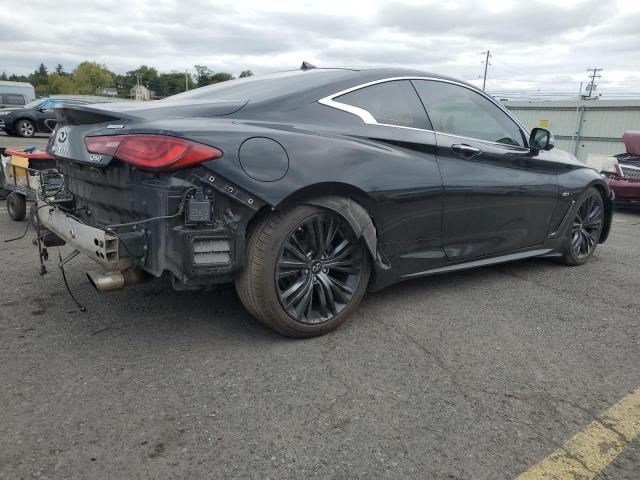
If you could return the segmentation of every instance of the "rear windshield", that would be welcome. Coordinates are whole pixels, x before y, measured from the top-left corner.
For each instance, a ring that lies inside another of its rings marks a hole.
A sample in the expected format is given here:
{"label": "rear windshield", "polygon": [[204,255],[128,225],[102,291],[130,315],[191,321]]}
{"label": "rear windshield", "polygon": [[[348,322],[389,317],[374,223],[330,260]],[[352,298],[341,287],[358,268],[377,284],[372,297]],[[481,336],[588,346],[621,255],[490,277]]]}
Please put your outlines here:
{"label": "rear windshield", "polygon": [[262,101],[285,95],[293,94],[318,87],[353,75],[353,71],[345,70],[318,69],[305,71],[292,71],[263,75],[254,76],[222,82],[175,95],[167,98],[162,101],[182,100],[221,100]]}

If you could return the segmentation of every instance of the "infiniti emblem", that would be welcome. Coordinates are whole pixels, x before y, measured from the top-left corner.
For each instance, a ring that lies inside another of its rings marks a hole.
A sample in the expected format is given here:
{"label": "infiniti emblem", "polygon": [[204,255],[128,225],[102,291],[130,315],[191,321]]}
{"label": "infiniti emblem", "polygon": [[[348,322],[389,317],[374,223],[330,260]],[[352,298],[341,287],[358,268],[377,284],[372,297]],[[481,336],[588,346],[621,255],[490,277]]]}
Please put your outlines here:
{"label": "infiniti emblem", "polygon": [[67,133],[65,130],[61,130],[58,135],[57,140],[62,143],[66,141],[67,137]]}

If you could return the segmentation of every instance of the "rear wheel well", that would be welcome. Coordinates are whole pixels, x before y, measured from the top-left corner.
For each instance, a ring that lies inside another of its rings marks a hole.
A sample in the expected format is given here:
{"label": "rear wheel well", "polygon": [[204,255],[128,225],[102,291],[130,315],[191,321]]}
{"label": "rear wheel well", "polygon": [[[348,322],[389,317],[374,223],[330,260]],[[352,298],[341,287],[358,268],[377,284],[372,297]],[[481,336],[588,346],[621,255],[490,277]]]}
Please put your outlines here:
{"label": "rear wheel well", "polygon": [[274,207],[266,206],[260,209],[250,220],[247,225],[246,234],[247,238],[252,233],[254,228],[268,213],[274,210],[278,210],[282,211],[299,204],[304,203],[305,200],[322,196],[337,196],[349,198],[360,204],[370,215],[374,224],[376,223],[372,213],[373,201],[364,191],[350,185],[335,182],[337,183],[327,183],[317,184],[302,188],[291,194]]}
{"label": "rear wheel well", "polygon": [[285,209],[293,205],[299,204],[308,199],[316,197],[335,196],[349,198],[360,204],[371,216],[374,203],[366,193],[356,187],[347,184],[337,183],[324,183],[312,185],[303,188],[293,193],[287,197],[276,206],[277,209]]}
{"label": "rear wheel well", "polygon": [[[322,198],[328,199],[338,197],[350,200],[357,204],[370,219],[369,223],[374,228],[368,229],[363,225],[361,232],[368,231],[362,235],[368,246],[368,252],[373,262],[379,265],[384,264],[384,260],[380,260],[376,247],[378,239],[376,233],[377,226],[372,209],[374,202],[366,193],[359,189],[350,185],[338,183],[324,183],[306,187],[295,192],[273,207],[269,206],[262,207],[247,223],[244,241],[248,242],[254,232],[272,212],[284,212],[297,206],[308,203],[322,206]],[[351,224],[353,217],[343,215]],[[352,227],[356,228],[352,223]]]}

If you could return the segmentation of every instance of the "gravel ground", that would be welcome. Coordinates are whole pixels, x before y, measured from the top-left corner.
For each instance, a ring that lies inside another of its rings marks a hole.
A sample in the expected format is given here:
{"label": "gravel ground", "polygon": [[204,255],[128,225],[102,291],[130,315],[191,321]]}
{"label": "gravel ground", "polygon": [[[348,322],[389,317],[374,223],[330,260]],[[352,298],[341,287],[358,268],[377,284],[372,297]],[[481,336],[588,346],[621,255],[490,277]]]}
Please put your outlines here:
{"label": "gravel ground", "polygon": [[[338,330],[321,338],[299,341],[286,339],[261,326],[243,310],[231,286],[200,293],[176,293],[159,281],[108,294],[95,293],[82,274],[93,267],[88,259],[76,259],[67,266],[70,286],[89,311],[82,313],[70,301],[54,263],[49,261],[50,274],[40,278],[36,253],[29,238],[0,246],[0,479],[228,478],[285,479],[318,478],[508,479],[529,468],[587,425],[592,419],[640,385],[640,241],[640,213],[618,211],[610,240],[598,249],[592,263],[572,269],[547,260],[538,259],[411,281],[369,295],[353,318]],[[636,439],[600,478],[638,479],[640,445]],[[0,210],[0,240],[20,235],[26,224],[13,222]]]}

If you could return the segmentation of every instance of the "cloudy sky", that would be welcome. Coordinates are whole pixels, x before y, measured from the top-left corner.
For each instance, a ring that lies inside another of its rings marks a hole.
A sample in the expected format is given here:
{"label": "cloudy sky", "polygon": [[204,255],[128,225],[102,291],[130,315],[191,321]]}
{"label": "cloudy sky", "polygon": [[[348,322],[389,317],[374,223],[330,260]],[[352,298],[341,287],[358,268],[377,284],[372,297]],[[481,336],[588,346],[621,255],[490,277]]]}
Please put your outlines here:
{"label": "cloudy sky", "polygon": [[349,1],[325,0],[321,2],[297,1],[130,0],[126,2],[107,0],[0,0],[0,70],[9,73],[30,73],[41,61],[51,68],[60,62],[68,71],[85,59],[99,61],[120,74],[145,63],[162,71],[193,71],[193,64],[204,64],[215,70],[237,74],[245,68],[262,73],[298,67],[303,59],[320,66],[408,66],[450,75],[477,83],[484,67],[482,52],[490,49],[493,55],[488,73],[488,91],[561,92],[578,91],[580,81],[587,80],[586,68],[593,67],[605,68],[599,90],[604,93],[640,92],[640,3],[636,0],[533,0],[435,1],[389,0]]}

